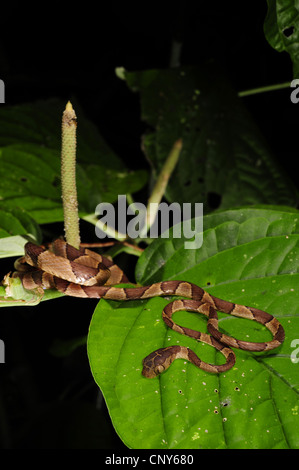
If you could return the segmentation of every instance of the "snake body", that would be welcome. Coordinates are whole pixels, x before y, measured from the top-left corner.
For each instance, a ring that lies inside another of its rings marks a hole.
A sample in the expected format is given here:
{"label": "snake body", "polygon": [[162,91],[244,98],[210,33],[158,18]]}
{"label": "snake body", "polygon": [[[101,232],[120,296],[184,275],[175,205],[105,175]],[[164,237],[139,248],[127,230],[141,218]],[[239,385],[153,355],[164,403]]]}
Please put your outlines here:
{"label": "snake body", "polygon": [[[272,315],[261,310],[237,304],[215,297],[191,282],[175,280],[158,282],[147,286],[128,288],[114,286],[129,281],[121,269],[109,259],[87,249],[76,249],[59,239],[52,243],[51,249],[47,249],[29,242],[25,245],[25,256],[18,260],[15,266],[17,270],[15,275],[21,278],[23,286],[29,290],[42,287],[45,289],[54,288],[70,296],[85,298],[102,298],[114,300],[128,300],[145,299],[160,296],[178,296],[188,298],[173,301],[167,304],[162,313],[163,320],[168,327],[182,334],[213,346],[223,354],[226,360],[225,364],[215,365],[204,362],[189,348],[176,345],[158,349],[147,356],[143,361],[143,367],[142,374],[149,379],[155,377],[167,369],[175,359],[180,358],[187,360],[204,371],[215,373],[223,372],[231,368],[235,363],[235,354],[230,347],[251,351],[268,351],[281,345],[284,340],[284,329],[277,319]],[[217,310],[235,316],[257,321],[266,327],[273,334],[273,340],[266,342],[254,342],[242,341],[219,332]],[[210,334],[202,333],[176,324],[172,318],[172,314],[181,310],[201,313],[208,317],[207,329]]]}

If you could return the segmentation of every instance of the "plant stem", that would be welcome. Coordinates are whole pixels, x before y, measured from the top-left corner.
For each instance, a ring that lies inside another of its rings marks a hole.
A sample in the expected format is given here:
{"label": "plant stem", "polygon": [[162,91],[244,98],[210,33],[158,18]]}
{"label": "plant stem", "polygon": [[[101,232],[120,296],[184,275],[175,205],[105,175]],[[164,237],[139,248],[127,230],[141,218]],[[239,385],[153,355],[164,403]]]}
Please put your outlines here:
{"label": "plant stem", "polygon": [[[178,139],[174,144],[164,164],[148,201],[146,215],[147,218],[145,226],[141,232],[139,238],[135,240],[135,243],[142,241],[149,243],[152,241],[146,239],[147,232],[156,217],[158,206],[164,194],[170,177],[177,163],[182,147],[182,139]],[[127,235],[116,231],[115,229],[108,226],[102,222],[93,214],[88,214],[81,217],[86,221],[93,224],[102,230],[109,236],[121,242],[125,242]],[[134,202],[131,194],[126,194],[127,201],[132,207],[130,208],[134,209]],[[156,203],[153,210],[152,203]],[[131,245],[129,250],[134,250]],[[136,254],[137,247],[134,254]]]}
{"label": "plant stem", "polygon": [[61,162],[61,175],[62,197],[64,216],[64,225],[66,242],[78,249],[80,245],[80,238],[79,223],[76,180],[76,132],[77,124],[76,115],[71,103],[69,101],[63,113],[62,124],[62,139]]}
{"label": "plant stem", "polygon": [[82,219],[96,226],[104,232],[109,236],[119,241],[123,241],[127,239],[127,235],[116,231],[115,229],[108,226],[100,220],[98,219],[96,215],[92,214],[88,214],[84,216],[83,215]]}
{"label": "plant stem", "polygon": [[241,97],[243,97],[260,93],[268,92],[286,88],[290,87],[290,82],[286,82],[284,83],[278,84],[261,87],[244,91],[238,92],[238,96]]}
{"label": "plant stem", "polygon": [[[145,237],[150,227],[154,221],[156,217],[158,209],[158,205],[161,201],[165,193],[166,188],[171,175],[178,161],[183,144],[182,139],[178,139],[174,144],[162,168],[152,192],[148,200],[147,209],[147,218],[145,228],[140,235],[140,237]],[[151,204],[155,203],[155,206],[151,205]]]}

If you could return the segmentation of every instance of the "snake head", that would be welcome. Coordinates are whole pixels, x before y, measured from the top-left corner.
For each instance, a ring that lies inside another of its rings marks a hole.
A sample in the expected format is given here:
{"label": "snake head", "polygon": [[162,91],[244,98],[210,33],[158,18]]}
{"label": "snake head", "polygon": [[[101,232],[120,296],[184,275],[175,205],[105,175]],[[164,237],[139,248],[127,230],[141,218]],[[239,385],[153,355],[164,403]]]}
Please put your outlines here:
{"label": "snake head", "polygon": [[181,348],[178,346],[169,346],[171,347],[161,348],[156,350],[143,359],[143,366],[142,375],[147,378],[154,378],[163,372],[169,367],[176,357],[178,353]]}

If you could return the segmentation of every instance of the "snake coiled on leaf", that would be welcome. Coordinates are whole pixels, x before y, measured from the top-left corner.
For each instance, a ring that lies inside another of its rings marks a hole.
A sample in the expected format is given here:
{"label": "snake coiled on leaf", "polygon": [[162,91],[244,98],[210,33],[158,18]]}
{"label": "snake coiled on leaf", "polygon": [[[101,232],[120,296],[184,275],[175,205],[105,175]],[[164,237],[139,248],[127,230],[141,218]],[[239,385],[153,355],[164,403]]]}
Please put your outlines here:
{"label": "snake coiled on leaf", "polygon": [[[163,281],[144,286],[131,288],[115,287],[117,284],[129,282],[126,276],[120,268],[109,259],[83,247],[78,250],[68,244],[59,238],[53,242],[51,248],[47,249],[29,242],[25,246],[25,256],[16,261],[17,272],[13,275],[20,277],[24,288],[31,290],[41,287],[45,289],[54,288],[67,295],[76,297],[89,298],[102,298],[114,300],[129,300],[146,299],[158,296],[176,296],[188,298],[175,300],[167,304],[162,313],[163,320],[168,327],[182,334],[211,345],[223,354],[226,362],[220,365],[210,364],[203,361],[189,348],[177,345],[161,348],[148,355],[143,361],[143,367],[142,374],[148,378],[153,378],[166,370],[176,358],[181,358],[189,361],[202,370],[213,373],[219,373],[229,370],[235,363],[235,355],[231,347],[251,351],[269,351],[281,345],[284,340],[284,329],[278,320],[272,315],[261,310],[237,304],[215,297],[193,283],[179,280]],[[253,320],[265,326],[271,333],[273,337],[271,341],[261,342],[254,342],[242,341],[222,333],[218,329],[218,311],[235,316]],[[179,310],[201,313],[208,317],[207,327],[209,334],[199,332],[176,324],[172,319],[172,315]]]}

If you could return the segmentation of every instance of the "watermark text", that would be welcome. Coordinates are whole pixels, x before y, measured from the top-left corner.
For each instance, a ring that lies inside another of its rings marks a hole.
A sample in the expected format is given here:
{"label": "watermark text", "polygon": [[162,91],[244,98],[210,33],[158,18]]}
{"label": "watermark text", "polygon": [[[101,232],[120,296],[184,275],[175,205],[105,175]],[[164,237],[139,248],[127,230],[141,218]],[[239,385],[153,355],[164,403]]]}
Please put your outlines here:
{"label": "watermark text", "polygon": [[3,363],[5,363],[5,348],[4,341],[0,339],[0,364]]}
{"label": "watermark text", "polygon": [[1,78],[0,81],[0,104],[6,103],[5,102],[5,85],[3,80]]}
{"label": "watermark text", "polygon": [[295,89],[291,92],[290,96],[290,99],[292,103],[297,104],[299,101],[299,79],[295,79],[290,83],[290,87]]}
{"label": "watermark text", "polygon": [[148,208],[143,203],[135,202],[127,206],[125,195],[119,195],[117,205],[117,217],[115,207],[109,203],[101,203],[97,205],[95,213],[99,218],[95,230],[96,236],[101,239],[107,236],[111,238],[124,238],[129,237],[132,239],[141,238],[169,238],[171,229],[173,238],[183,238],[189,241],[184,242],[185,249],[197,249],[202,246],[203,238],[203,203],[184,203],[181,205],[175,202],[170,204],[164,202],[160,203],[150,203]]}
{"label": "watermark text", "polygon": [[298,363],[299,361],[299,339],[293,339],[291,343],[291,348],[297,348],[293,350],[290,357],[292,363]]}

